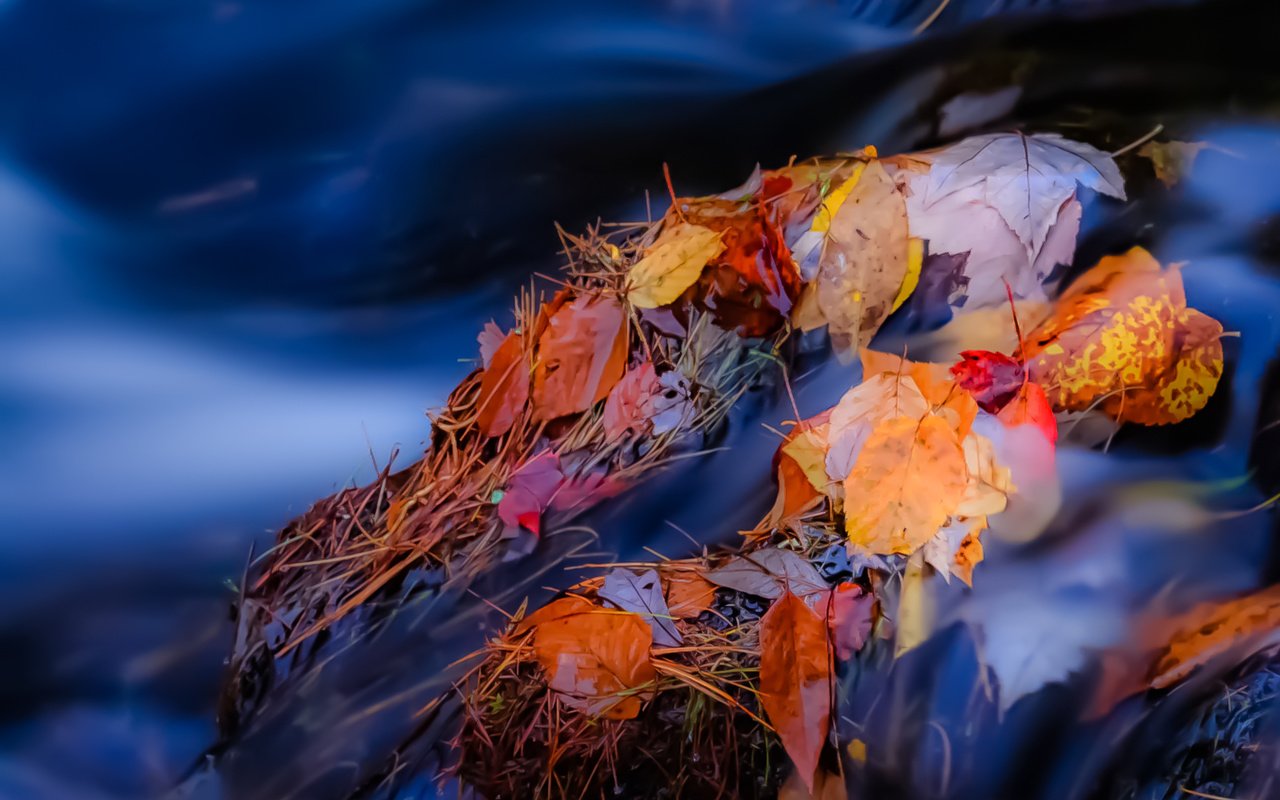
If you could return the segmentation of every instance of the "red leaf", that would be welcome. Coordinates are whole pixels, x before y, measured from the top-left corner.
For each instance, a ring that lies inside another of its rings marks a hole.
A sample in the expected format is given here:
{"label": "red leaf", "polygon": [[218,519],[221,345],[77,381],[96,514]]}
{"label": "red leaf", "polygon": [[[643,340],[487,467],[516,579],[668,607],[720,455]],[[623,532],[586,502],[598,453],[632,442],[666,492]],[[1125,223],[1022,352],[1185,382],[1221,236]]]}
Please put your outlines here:
{"label": "red leaf", "polygon": [[874,618],[875,596],[867,593],[855,583],[844,582],[827,594],[821,595],[815,607],[816,613],[827,621],[838,658],[843,661],[848,660],[866,644],[872,630]]}
{"label": "red leaf", "polygon": [[1051,444],[1056,444],[1058,435],[1057,422],[1045,393],[1039,384],[1028,381],[1020,388],[1018,392],[997,414],[997,418],[1007,426],[1011,427],[1019,425],[1028,424],[1036,426]]}
{"label": "red leaf", "polygon": [[493,354],[489,364],[482,375],[477,405],[478,414],[477,423],[481,431],[487,436],[495,437],[506,433],[513,425],[516,417],[524,408],[529,395],[529,374],[524,352],[523,338],[520,334],[513,332],[508,334]]}
{"label": "red leaf", "polygon": [[615,298],[581,296],[550,314],[538,340],[537,363],[534,371],[533,402],[535,419],[546,420],[585,411],[604,398],[623,375],[628,355],[628,339],[623,308]]}
{"label": "red leaf", "polygon": [[1026,381],[1026,374],[1022,364],[1013,358],[1002,353],[980,350],[967,350],[960,353],[962,359],[950,368],[956,383],[972,395],[981,408],[990,413],[996,413],[1012,399]]}
{"label": "red leaf", "polygon": [[644,434],[650,426],[650,420],[654,413],[654,398],[660,388],[659,380],[652,362],[646,361],[629,371],[611,390],[604,406],[602,421],[606,437],[612,440],[631,432]]}
{"label": "red leaf", "polygon": [[777,600],[760,621],[760,695],[764,709],[807,788],[812,792],[819,756],[828,734],[831,710],[831,672],[830,649],[826,623],[797,596],[788,591]]}
{"label": "red leaf", "polygon": [[552,451],[544,451],[523,465],[510,479],[497,508],[499,518],[508,525],[522,527],[536,534],[540,534],[540,522],[542,513],[548,508],[565,478],[560,470],[558,457]]}

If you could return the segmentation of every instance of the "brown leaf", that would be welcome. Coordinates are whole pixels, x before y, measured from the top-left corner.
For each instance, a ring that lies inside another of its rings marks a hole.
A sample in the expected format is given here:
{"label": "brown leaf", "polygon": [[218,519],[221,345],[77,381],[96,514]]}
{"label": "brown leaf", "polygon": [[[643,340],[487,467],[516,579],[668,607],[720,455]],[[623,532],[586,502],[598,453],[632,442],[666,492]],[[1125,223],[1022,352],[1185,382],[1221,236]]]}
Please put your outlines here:
{"label": "brown leaf", "polygon": [[628,339],[623,308],[615,298],[580,296],[557,310],[548,318],[546,328],[538,339],[537,362],[534,372],[533,399],[535,419],[546,420],[585,411],[604,398],[624,374],[628,353]]}
{"label": "brown leaf", "polygon": [[827,590],[827,585],[815,567],[808,561],[793,551],[776,548],[766,548],[751,553],[733,557],[725,564],[707,573],[707,580],[717,585],[768,599],[779,597],[788,590],[801,596]]}
{"label": "brown leaf", "polygon": [[654,414],[654,399],[660,388],[659,380],[652,362],[646,361],[629,370],[610,392],[604,407],[602,419],[606,437],[611,440],[633,432],[641,435],[651,427],[650,421]]}
{"label": "brown leaf", "polygon": [[482,376],[477,403],[477,425],[486,436],[494,437],[503,435],[513,426],[516,417],[524,408],[529,395],[529,368],[525,357],[523,338],[520,334],[513,332],[508,334],[494,353]]}
{"label": "brown leaf", "polygon": [[673,647],[682,644],[682,638],[674,623],[673,616],[664,598],[658,573],[653,568],[637,574],[631,570],[620,567],[613,569],[606,575],[602,586],[598,592],[599,599],[609,602],[621,610],[638,614],[650,624],[653,632],[653,643],[658,646]]}
{"label": "brown leaf", "polygon": [[834,343],[847,353],[854,353],[868,342],[891,312],[908,273],[909,243],[906,203],[895,182],[878,161],[871,161],[831,222],[816,278],[818,307],[827,320]]}
{"label": "brown leaf", "polygon": [[1200,604],[1176,620],[1175,629],[1152,669],[1150,687],[1157,689],[1166,688],[1184,679],[1196,668],[1206,664],[1216,657],[1236,647],[1243,646],[1252,641],[1267,646],[1277,644],[1277,631],[1280,627],[1280,584],[1234,600]]}
{"label": "brown leaf", "polygon": [[807,789],[812,793],[818,760],[828,734],[831,710],[831,656],[826,623],[795,595],[787,591],[767,611],[760,623],[760,702]]}
{"label": "brown leaf", "polygon": [[643,699],[651,695],[651,690],[642,689],[657,678],[649,657],[653,633],[648,624],[636,614],[593,607],[581,609],[585,601],[562,607],[560,615],[537,619],[533,642],[535,656],[546,672],[548,684],[566,705],[590,715],[614,719],[632,719],[639,713]]}
{"label": "brown leaf", "polygon": [[1190,142],[1171,140],[1163,142],[1152,141],[1145,144],[1136,153],[1150,160],[1156,177],[1167,187],[1171,188],[1190,172],[1200,152],[1213,146],[1204,141]]}

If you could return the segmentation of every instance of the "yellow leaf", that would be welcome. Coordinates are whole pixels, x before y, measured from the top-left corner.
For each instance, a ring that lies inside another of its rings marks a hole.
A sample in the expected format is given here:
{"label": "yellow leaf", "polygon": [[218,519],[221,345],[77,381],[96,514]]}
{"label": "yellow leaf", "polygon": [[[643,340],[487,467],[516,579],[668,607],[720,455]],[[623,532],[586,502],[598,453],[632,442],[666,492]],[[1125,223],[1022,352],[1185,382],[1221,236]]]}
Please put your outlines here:
{"label": "yellow leaf", "polygon": [[922,269],[924,249],[924,239],[913,237],[908,240],[907,273],[893,302],[891,312],[896,311],[910,296],[918,285]]}
{"label": "yellow leaf", "polygon": [[826,468],[827,438],[830,426],[826,423],[800,432],[786,442],[782,447],[782,452],[794,460],[817,492],[825,494],[829,492],[831,480],[828,476]]}
{"label": "yellow leaf", "polygon": [[666,229],[640,260],[633,265],[629,274],[629,299],[634,306],[640,308],[656,308],[673,302],[699,278],[704,267],[724,250],[721,234],[704,226],[687,223],[679,223]]}
{"label": "yellow leaf", "polygon": [[866,166],[866,162],[860,162],[854,165],[851,175],[838,187],[832,191],[824,199],[815,216],[810,229],[815,232],[825,232],[829,230],[833,218],[858,183]]}
{"label": "yellow leaf", "polygon": [[855,738],[849,742],[846,749],[850,757],[855,763],[864,764],[867,759],[867,747],[865,742],[861,739]]}
{"label": "yellow leaf", "polygon": [[900,657],[926,640],[932,632],[934,611],[930,597],[925,587],[924,560],[922,552],[917,552],[908,560],[903,574],[898,613],[897,630],[895,641],[895,658]]}
{"label": "yellow leaf", "polygon": [[1164,270],[1144,249],[1135,247],[1123,255],[1105,258],[1078,279],[1060,299],[1053,314],[1027,337],[1026,362],[1031,379],[1042,386],[1053,409],[1060,411],[1086,411],[1098,406],[1118,420],[1153,425],[1182,421],[1202,409],[1216,389],[1222,370],[1221,325],[1208,316],[1187,307],[1181,277],[1177,266]]}
{"label": "yellow leaf", "polygon": [[872,337],[889,314],[908,272],[909,240],[905,199],[894,180],[879,162],[873,161],[864,168],[861,178],[833,217],[820,260],[816,278],[818,307],[827,320],[833,342],[842,354],[854,352]]}
{"label": "yellow leaf", "polygon": [[872,554],[912,554],[934,535],[954,511],[964,495],[967,484],[964,454],[954,431],[943,418],[930,414],[919,420],[900,416],[878,424],[869,437],[845,483],[846,529],[852,544],[860,550]]}

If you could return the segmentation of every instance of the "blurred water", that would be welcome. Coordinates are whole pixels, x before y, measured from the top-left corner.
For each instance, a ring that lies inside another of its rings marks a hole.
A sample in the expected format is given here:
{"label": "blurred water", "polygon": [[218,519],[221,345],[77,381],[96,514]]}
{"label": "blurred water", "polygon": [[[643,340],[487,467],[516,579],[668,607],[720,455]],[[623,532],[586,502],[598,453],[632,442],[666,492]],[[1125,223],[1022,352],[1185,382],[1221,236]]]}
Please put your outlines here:
{"label": "blurred water", "polygon": [[[1078,122],[1135,137],[1156,122],[1176,122],[1181,137],[1210,136],[1234,155],[1207,153],[1195,178],[1173,196],[1152,189],[1125,208],[1088,217],[1078,264],[1136,238],[1169,260],[1192,260],[1185,277],[1194,303],[1244,334],[1232,352],[1232,389],[1197,429],[1117,441],[1119,464],[1183,478],[1232,478],[1246,471],[1268,364],[1280,339],[1276,320],[1280,154],[1273,119],[1277,80],[1265,37],[1271,13],[1244,3],[1121,7],[1094,3],[954,3],[920,39],[910,35],[936,4],[707,2],[406,3],[74,2],[0,2],[0,408],[0,749],[0,797],[138,797],[164,791],[213,739],[212,703],[230,632],[224,617],[251,543],[347,480],[365,481],[398,444],[412,461],[428,428],[424,415],[471,366],[479,324],[502,311],[515,284],[555,266],[553,225],[643,215],[646,189],[661,198],[660,163],[669,161],[683,192],[737,185],[754,163],[875,143],[888,152],[928,143],[938,132],[937,108],[963,91],[999,89],[1035,65],[1018,101],[990,124]],[[742,473],[773,440],[747,425],[735,457],[711,462],[683,492],[658,484],[667,505],[630,504],[624,551],[653,542],[664,518],[721,536],[730,509],[746,520],[760,476]],[[1249,585],[1268,553],[1260,520],[1219,572],[1228,586]],[[799,388],[806,413],[835,401],[848,376],[830,368]],[[1106,462],[1084,458],[1073,474],[1100,478]],[[668,531],[660,549],[673,554],[681,539]],[[1176,559],[1162,579],[1195,562]]]}

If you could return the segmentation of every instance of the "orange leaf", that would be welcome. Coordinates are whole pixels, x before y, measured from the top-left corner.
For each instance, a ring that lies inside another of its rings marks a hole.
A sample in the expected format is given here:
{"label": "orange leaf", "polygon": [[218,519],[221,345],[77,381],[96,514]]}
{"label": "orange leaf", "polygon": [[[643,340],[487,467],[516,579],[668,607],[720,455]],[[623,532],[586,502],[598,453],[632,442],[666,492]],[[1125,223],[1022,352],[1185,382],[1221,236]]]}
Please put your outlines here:
{"label": "orange leaf", "polygon": [[957,434],[957,438],[962,439],[967,435],[978,411],[978,403],[970,394],[957,385],[951,368],[947,364],[927,362],[913,362],[893,354],[863,349],[860,353],[864,381],[875,374],[890,373],[911,378],[931,408],[950,421]]}
{"label": "orange leaf", "polygon": [[1277,630],[1280,626],[1280,584],[1231,601],[1200,604],[1176,619],[1176,628],[1153,667],[1150,687],[1157,689],[1166,688],[1182,680],[1194,670],[1233,648],[1246,645],[1252,639],[1263,645],[1277,644]]}
{"label": "orange leaf", "polygon": [[657,676],[649,659],[653,631],[642,617],[633,613],[593,607],[576,614],[567,605],[562,616],[537,620],[533,644],[535,656],[546,672],[548,685],[566,705],[590,715],[614,719],[631,719],[638,715],[643,700],[652,693],[641,689],[654,681]]}
{"label": "orange leaf", "polygon": [[477,424],[486,436],[496,437],[506,433],[513,426],[516,416],[524,407],[529,395],[529,372],[524,353],[523,336],[513,332],[508,334],[494,353],[489,365],[482,375],[477,406],[478,413]]}
{"label": "orange leaf", "polygon": [[873,430],[845,483],[846,529],[852,543],[862,550],[874,554],[912,554],[936,534],[964,497],[967,481],[965,456],[953,430],[942,417],[930,414],[919,420],[908,417],[898,417],[880,423]]}
{"label": "orange leaf", "polygon": [[533,398],[535,419],[546,420],[585,411],[604,398],[624,374],[628,353],[628,339],[623,308],[615,298],[580,296],[551,314],[538,341],[537,364],[534,371]]}
{"label": "orange leaf", "polygon": [[671,573],[668,579],[666,599],[671,616],[680,619],[689,619],[697,617],[704,611],[711,608],[717,588],[696,572],[688,570],[679,570]]}
{"label": "orange leaf", "polygon": [[777,600],[763,617],[760,624],[760,694],[763,707],[807,789],[812,793],[818,760],[828,733],[831,709],[831,655],[826,622],[807,606],[800,598],[788,591]]}
{"label": "orange leaf", "polygon": [[1213,319],[1187,307],[1181,277],[1176,266],[1165,270],[1144,249],[1137,247],[1120,256],[1106,257],[1078,279],[1060,299],[1053,315],[1029,335],[1024,356],[1031,379],[1042,386],[1051,405],[1058,410],[1088,410],[1096,404],[1118,420],[1154,425],[1182,421],[1202,409],[1216,389],[1222,371],[1221,326]]}

